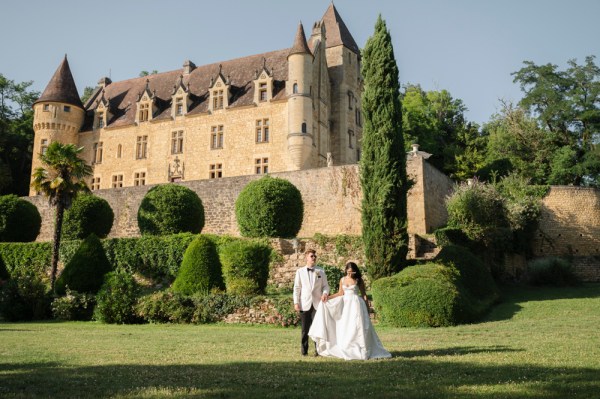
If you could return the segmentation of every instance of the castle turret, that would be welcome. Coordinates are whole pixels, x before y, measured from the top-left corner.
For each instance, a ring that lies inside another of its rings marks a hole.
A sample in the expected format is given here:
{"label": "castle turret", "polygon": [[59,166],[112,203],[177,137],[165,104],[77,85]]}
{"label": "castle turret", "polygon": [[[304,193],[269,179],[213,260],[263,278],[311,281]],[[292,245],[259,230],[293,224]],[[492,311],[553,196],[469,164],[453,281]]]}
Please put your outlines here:
{"label": "castle turret", "polygon": [[[84,121],[85,111],[77,90],[66,56],[63,60],[40,97],[33,105],[34,113],[34,140],[32,166],[32,171],[42,166],[38,155],[44,153],[50,143],[55,142],[78,144],[78,133]],[[30,195],[34,195],[35,191],[30,191]]]}
{"label": "castle turret", "polygon": [[288,56],[288,79],[287,83],[288,105],[288,134],[287,138],[289,170],[300,170],[308,167],[313,144],[313,123],[312,84],[312,66],[313,56],[307,44],[303,26],[300,22],[293,45]]}
{"label": "castle turret", "polygon": [[332,106],[331,115],[331,144],[333,161],[336,165],[341,164],[356,163],[360,156],[360,143],[362,136],[362,123],[361,104],[362,82],[360,74],[360,50],[333,3],[331,3],[321,20],[325,26],[327,35],[326,47],[327,63],[332,84],[331,99]]}

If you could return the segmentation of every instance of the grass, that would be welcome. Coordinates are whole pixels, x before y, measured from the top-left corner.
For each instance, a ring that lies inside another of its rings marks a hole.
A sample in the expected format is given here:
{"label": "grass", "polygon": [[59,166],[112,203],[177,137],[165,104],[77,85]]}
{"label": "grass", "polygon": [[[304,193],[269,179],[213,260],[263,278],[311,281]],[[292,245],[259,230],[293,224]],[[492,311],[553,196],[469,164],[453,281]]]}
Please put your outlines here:
{"label": "grass", "polygon": [[81,397],[148,398],[160,397],[351,398],[358,397],[455,398],[600,398],[600,284],[574,288],[507,289],[504,301],[481,323],[448,328],[424,329],[376,327],[382,342],[393,354],[393,359],[349,362],[334,359],[299,356],[299,329],[230,325],[104,325],[96,323],[0,323],[0,398]]}

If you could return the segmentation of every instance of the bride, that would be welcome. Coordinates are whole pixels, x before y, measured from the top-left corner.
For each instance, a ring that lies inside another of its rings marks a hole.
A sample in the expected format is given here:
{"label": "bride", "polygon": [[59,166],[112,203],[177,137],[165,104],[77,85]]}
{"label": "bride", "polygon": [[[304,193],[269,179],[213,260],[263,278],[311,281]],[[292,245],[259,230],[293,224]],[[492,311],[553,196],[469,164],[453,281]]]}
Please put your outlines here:
{"label": "bride", "polygon": [[382,345],[374,329],[369,317],[364,281],[356,264],[348,261],[345,268],[346,275],[340,279],[338,292],[330,296],[328,300],[319,304],[308,335],[315,341],[318,354],[324,356],[330,356],[350,360],[378,358],[388,358],[392,356]]}

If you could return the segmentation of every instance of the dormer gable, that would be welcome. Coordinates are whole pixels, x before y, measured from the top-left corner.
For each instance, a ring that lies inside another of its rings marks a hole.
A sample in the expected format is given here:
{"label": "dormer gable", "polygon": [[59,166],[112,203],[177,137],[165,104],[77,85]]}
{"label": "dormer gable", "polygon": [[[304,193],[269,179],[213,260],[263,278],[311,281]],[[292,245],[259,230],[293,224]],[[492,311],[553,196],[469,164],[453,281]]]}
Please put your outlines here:
{"label": "dormer gable", "polygon": [[110,99],[106,99],[104,95],[104,91],[102,91],[101,97],[96,100],[96,107],[94,112],[95,114],[93,128],[96,129],[101,129],[107,126],[112,117],[112,114],[110,104]]}
{"label": "dormer gable", "polygon": [[147,78],[145,88],[142,92],[138,94],[137,105],[137,110],[135,122],[139,124],[143,122],[151,121],[155,112],[157,111],[156,99],[156,95],[155,91],[151,91],[149,85],[149,81]]}
{"label": "dormer gable", "polygon": [[230,90],[230,79],[225,77],[222,72],[222,67],[223,66],[219,65],[219,71],[215,79],[211,77],[209,89],[210,98],[209,105],[209,111],[213,112],[218,110],[227,108],[229,106]]}
{"label": "dormer gable", "polygon": [[183,77],[181,74],[176,84],[173,89],[172,93],[172,97],[171,116],[174,118],[186,115],[189,109],[189,82],[187,86],[183,83]]}
{"label": "dormer gable", "polygon": [[261,71],[257,70],[255,74],[254,85],[254,103],[257,104],[271,101],[273,92],[273,79],[272,72],[267,68],[266,64],[266,60],[267,59],[263,58],[263,65]]}

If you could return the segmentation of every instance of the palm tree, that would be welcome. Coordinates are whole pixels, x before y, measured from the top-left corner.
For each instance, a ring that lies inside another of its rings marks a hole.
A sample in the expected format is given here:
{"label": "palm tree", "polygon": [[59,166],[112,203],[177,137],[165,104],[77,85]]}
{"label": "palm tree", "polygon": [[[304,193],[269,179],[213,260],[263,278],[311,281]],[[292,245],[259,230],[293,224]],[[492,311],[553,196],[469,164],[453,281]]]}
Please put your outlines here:
{"label": "palm tree", "polygon": [[31,186],[38,192],[48,197],[50,206],[56,206],[55,225],[52,254],[51,288],[54,293],[63,219],[65,210],[69,208],[73,200],[79,192],[89,191],[84,179],[92,174],[92,168],[82,159],[77,157],[84,147],[78,148],[72,144],[64,144],[57,142],[52,142],[45,153],[40,155],[40,159],[45,167],[39,167],[34,171]]}

